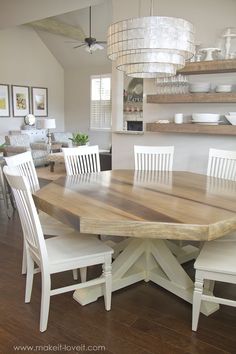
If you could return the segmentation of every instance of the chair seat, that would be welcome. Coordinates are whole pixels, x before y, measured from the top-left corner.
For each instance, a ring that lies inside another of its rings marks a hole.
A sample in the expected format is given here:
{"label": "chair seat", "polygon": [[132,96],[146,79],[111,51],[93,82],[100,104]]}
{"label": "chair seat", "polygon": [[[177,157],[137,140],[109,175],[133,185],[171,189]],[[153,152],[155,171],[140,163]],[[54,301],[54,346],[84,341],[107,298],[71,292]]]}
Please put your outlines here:
{"label": "chair seat", "polygon": [[229,274],[236,275],[236,242],[232,241],[233,242],[224,242],[210,241],[205,243],[193,267],[198,270],[208,271]]}
{"label": "chair seat", "polygon": [[51,238],[46,240],[46,244],[48,255],[49,262],[51,267],[55,266],[56,271],[58,271],[58,265],[61,265],[63,261],[63,267],[65,270],[65,264],[68,263],[69,264],[78,260],[84,260],[89,258],[94,259],[94,256],[103,256],[108,253],[112,255],[113,251],[111,248],[92,235],[88,234],[81,234],[74,231],[71,235],[61,236]]}

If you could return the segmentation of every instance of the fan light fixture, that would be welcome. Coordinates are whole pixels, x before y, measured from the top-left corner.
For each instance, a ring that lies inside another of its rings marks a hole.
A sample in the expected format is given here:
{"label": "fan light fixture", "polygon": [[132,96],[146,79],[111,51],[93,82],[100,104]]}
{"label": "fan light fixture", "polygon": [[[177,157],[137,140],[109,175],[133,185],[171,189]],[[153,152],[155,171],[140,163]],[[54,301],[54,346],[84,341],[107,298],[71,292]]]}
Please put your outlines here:
{"label": "fan light fixture", "polygon": [[117,69],[123,71],[128,76],[139,78],[145,78],[166,77],[176,75],[176,71],[182,69],[185,65],[185,60],[189,60],[194,54],[195,47],[194,44],[194,29],[192,23],[180,18],[153,16],[153,0],[151,0],[151,16],[134,18],[120,21],[109,26],[107,40],[107,47],[108,59],[115,60]]}
{"label": "fan light fixture", "polygon": [[85,50],[91,54],[98,49],[101,50],[105,49],[104,48],[103,46],[97,43],[93,43],[95,44],[91,44],[90,46],[85,47]]}
{"label": "fan light fixture", "polygon": [[73,47],[76,49],[81,47],[85,47],[85,50],[91,54],[95,51],[99,49],[99,50],[103,50],[104,48],[102,44],[106,44],[106,42],[104,41],[97,41],[96,38],[92,37],[91,32],[91,24],[92,20],[91,5],[89,8],[89,36],[83,39],[85,40],[80,44]]}

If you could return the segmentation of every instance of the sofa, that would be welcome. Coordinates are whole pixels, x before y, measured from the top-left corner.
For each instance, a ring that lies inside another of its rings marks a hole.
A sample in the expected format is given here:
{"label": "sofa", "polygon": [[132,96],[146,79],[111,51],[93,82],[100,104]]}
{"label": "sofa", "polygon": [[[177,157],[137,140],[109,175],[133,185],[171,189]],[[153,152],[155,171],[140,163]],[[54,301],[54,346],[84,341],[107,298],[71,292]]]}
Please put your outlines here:
{"label": "sofa", "polygon": [[49,152],[50,148],[48,144],[44,143],[30,143],[30,139],[29,135],[25,134],[17,134],[15,135],[10,135],[6,136],[6,145],[4,148],[4,152],[5,156],[10,156],[28,151],[31,151],[33,160],[36,167],[46,165],[48,161],[47,159]]}

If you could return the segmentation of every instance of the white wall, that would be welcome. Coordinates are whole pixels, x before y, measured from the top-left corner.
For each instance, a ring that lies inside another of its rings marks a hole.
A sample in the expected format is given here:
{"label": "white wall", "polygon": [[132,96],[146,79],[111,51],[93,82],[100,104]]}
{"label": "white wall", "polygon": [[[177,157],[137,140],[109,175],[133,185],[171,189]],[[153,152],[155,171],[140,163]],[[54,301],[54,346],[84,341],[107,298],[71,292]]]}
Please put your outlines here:
{"label": "white wall", "polygon": [[[48,87],[48,99],[49,107],[48,117],[56,119],[57,130],[64,130],[64,70],[55,58],[46,47],[34,30],[24,26],[0,31],[1,54],[0,77],[0,83],[4,84],[40,87]],[[0,134],[4,134],[11,130],[19,130],[23,123],[23,118],[15,118],[11,116],[10,118],[0,118]],[[12,106],[11,113],[12,115]]]}
{"label": "white wall", "polygon": [[37,20],[76,10],[80,8],[86,7],[90,5],[96,4],[102,1],[102,0],[50,0],[39,0],[1,0],[0,25],[0,29],[11,27],[31,22]]}
{"label": "white wall", "polygon": [[[107,149],[111,143],[111,132],[93,131],[89,130],[90,112],[90,75],[104,74],[111,73],[111,64],[109,61],[106,66],[99,67],[94,66],[96,65],[88,66],[85,65],[79,69],[65,70],[65,127],[66,131],[78,132],[79,131],[88,133],[89,135],[90,144],[98,144],[100,148]],[[93,55],[96,56],[96,51]]]}
{"label": "white wall", "polygon": [[[134,164],[133,155],[133,144],[148,145],[175,145],[175,157],[174,170],[187,170],[201,173],[206,171],[208,151],[210,147],[233,150],[236,150],[236,138],[228,136],[198,135],[178,134],[168,134],[150,133],[146,132],[143,136],[120,135],[113,133],[112,137],[113,159],[113,168],[133,168]],[[158,9],[154,6],[154,14],[169,16],[181,17],[193,22],[196,28],[196,39],[204,46],[211,47],[220,44],[220,35],[225,28],[235,24],[236,2],[231,0],[200,0],[196,1],[192,0],[175,0],[177,1],[154,0],[154,5],[158,5]],[[192,112],[208,112],[225,114],[228,111],[235,111],[235,104],[168,104],[170,105],[145,104],[146,98],[144,96],[144,122],[149,122],[164,118],[172,119],[175,112],[183,112],[186,118],[190,116]],[[124,0],[113,0],[113,7],[114,21],[120,20],[138,15],[138,1],[132,0],[128,2]],[[121,76],[114,71],[113,74],[113,93],[115,92],[113,99],[113,105],[120,112],[113,112],[113,130],[122,127],[122,123],[119,121],[122,116],[122,107],[121,102],[122,92]],[[208,81],[212,82],[214,87],[218,83],[233,83],[236,91],[236,74],[219,74],[217,75],[209,75],[191,76],[190,81]],[[153,80],[146,79],[144,83],[144,94],[156,92],[156,88]],[[141,9],[144,15],[148,15],[147,8],[147,2],[142,1]]]}

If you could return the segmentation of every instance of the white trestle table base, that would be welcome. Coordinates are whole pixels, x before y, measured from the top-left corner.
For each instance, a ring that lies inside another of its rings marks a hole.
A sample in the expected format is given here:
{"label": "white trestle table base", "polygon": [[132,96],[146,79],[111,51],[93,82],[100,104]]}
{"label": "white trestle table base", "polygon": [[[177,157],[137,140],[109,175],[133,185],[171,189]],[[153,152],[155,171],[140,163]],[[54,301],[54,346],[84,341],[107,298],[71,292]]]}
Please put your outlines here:
{"label": "white trestle table base", "polygon": [[[143,280],[147,282],[151,281],[178,296],[187,302],[192,303],[193,295],[193,283],[192,281],[181,265],[179,261],[170,250],[165,241],[153,239],[147,239],[145,240],[136,238],[129,241],[123,251],[117,256],[112,265],[112,291],[115,291],[135,283]],[[82,305],[86,305],[97,300],[99,297],[103,296],[103,290],[101,284],[87,289],[76,290],[73,295],[73,298]],[[219,304],[205,302],[202,303],[201,312],[207,316],[219,309]]]}

